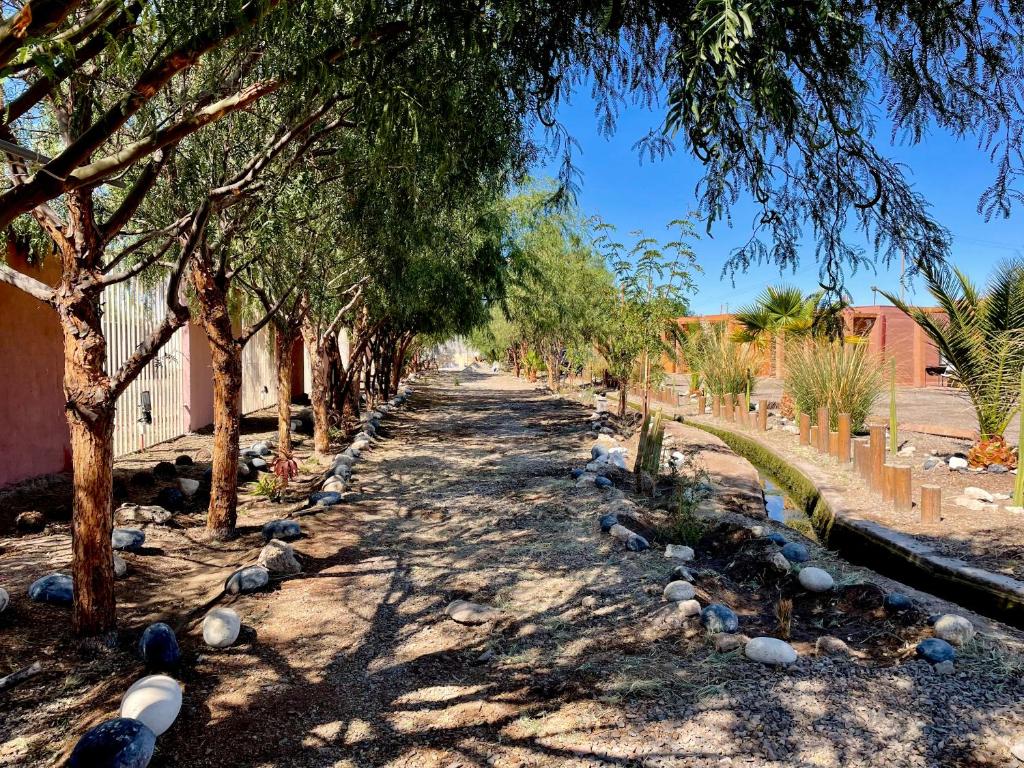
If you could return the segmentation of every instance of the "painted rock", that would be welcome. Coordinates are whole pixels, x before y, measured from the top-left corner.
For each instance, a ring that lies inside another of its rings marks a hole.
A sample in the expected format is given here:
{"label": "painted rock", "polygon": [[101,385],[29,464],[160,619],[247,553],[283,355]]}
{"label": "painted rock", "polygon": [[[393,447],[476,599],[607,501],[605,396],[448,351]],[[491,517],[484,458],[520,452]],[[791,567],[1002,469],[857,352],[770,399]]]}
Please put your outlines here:
{"label": "painted rock", "polygon": [[733,610],[724,604],[715,603],[707,606],[701,611],[701,624],[711,633],[735,633],[739,627],[739,619]]}
{"label": "painted rock", "polygon": [[121,578],[127,574],[128,567],[126,561],[116,553],[113,553],[113,562],[112,562],[115,578]]}
{"label": "painted rock", "polygon": [[202,628],[204,642],[208,645],[215,648],[225,648],[234,644],[239,635],[241,627],[240,617],[234,610],[224,607],[214,607],[204,617]]}
{"label": "painted rock", "polygon": [[200,481],[189,478],[178,478],[178,484],[181,491],[186,497],[192,497],[197,493],[200,487]]}
{"label": "painted rock", "polygon": [[974,626],[969,620],[962,616],[951,614],[946,614],[939,617],[934,624],[934,630],[937,637],[955,646],[961,646],[971,641],[975,634]]}
{"label": "painted rock", "polygon": [[297,539],[302,536],[302,529],[297,521],[280,519],[271,521],[265,524],[262,528],[262,535],[265,541],[269,541],[273,539],[278,539],[284,541],[289,541]]}
{"label": "painted rock", "polygon": [[267,543],[261,551],[257,563],[273,573],[296,574],[302,571],[301,565],[296,558],[291,544],[283,541],[274,539]]}
{"label": "painted rock", "polygon": [[665,550],[665,557],[680,560],[684,562],[688,562],[693,560],[695,556],[695,552],[691,547],[684,545],[668,544]]}
{"label": "painted rock", "polygon": [[766,538],[771,541],[780,546],[785,546],[788,542],[786,538],[782,534],[775,532],[771,532],[767,534]]}
{"label": "painted rock", "polygon": [[310,505],[328,507],[341,503],[341,497],[339,492],[321,491],[310,494],[309,501]]}
{"label": "painted rock", "polygon": [[6,589],[0,588],[0,613],[4,612],[8,606],[10,602],[10,596]]}
{"label": "painted rock", "polygon": [[322,487],[322,491],[329,492],[340,493],[344,491],[346,487],[345,482],[341,477],[335,476],[330,476],[324,483]]}
{"label": "painted rock", "polygon": [[795,649],[783,640],[770,637],[754,637],[744,647],[744,654],[751,660],[770,665],[787,665],[796,661],[797,653]]}
{"label": "painted rock", "polygon": [[782,547],[781,552],[784,557],[790,562],[795,563],[800,563],[805,562],[810,559],[809,549],[804,545],[796,542],[789,542]]}
{"label": "painted rock", "polygon": [[68,761],[69,768],[146,768],[152,759],[156,742],[156,736],[150,728],[138,720],[119,717],[102,723],[86,732],[76,745]]}
{"label": "painted rock", "polygon": [[114,528],[111,540],[113,549],[124,551],[135,551],[141,548],[145,541],[145,534],[142,530],[131,528]]}
{"label": "painted rock", "polygon": [[913,602],[908,596],[894,592],[886,594],[883,601],[883,605],[887,612],[898,613],[910,610],[914,607]]}
{"label": "painted rock", "polygon": [[594,480],[594,485],[599,488],[604,489],[613,487],[613,482],[608,478],[604,476],[597,476]]}
{"label": "painted rock", "polygon": [[272,452],[268,444],[265,442],[260,441],[253,444],[250,449],[256,456],[270,456]]}
{"label": "painted rock", "polygon": [[28,592],[30,600],[34,602],[40,602],[56,604],[71,604],[73,597],[73,589],[71,577],[64,574],[55,573],[42,577],[34,582],[29,588]]}
{"label": "painted rock", "polygon": [[160,669],[174,668],[180,661],[180,649],[173,629],[165,623],[157,622],[148,626],[144,631],[139,642],[139,653],[149,667]]}
{"label": "painted rock", "polygon": [[491,607],[464,600],[455,600],[446,607],[445,614],[458,623],[470,625],[479,625],[496,619],[499,615],[499,611]]}
{"label": "painted rock", "polygon": [[798,578],[799,583],[808,591],[817,593],[829,591],[833,588],[834,584],[833,578],[826,570],[812,566],[801,569]]}
{"label": "painted rock", "polygon": [[664,588],[663,595],[664,599],[671,602],[679,602],[691,600],[695,597],[696,593],[694,586],[686,581],[672,581]]}
{"label": "painted rock", "polygon": [[947,661],[954,661],[956,657],[956,652],[952,645],[944,640],[937,638],[927,638],[919,643],[916,648],[916,652],[918,656],[933,664],[937,664]]}
{"label": "painted rock", "polygon": [[177,681],[166,675],[159,674],[144,677],[132,684],[122,698],[119,713],[120,717],[135,719],[147,726],[156,736],[163,734],[174,722],[180,711],[182,703],[182,687]]}
{"label": "painted rock", "polygon": [[255,591],[264,587],[269,583],[269,571],[264,567],[256,565],[242,568],[231,574],[225,582],[225,592],[229,594],[237,594]]}
{"label": "painted rock", "polygon": [[158,505],[174,512],[180,511],[184,508],[185,496],[179,488],[171,487],[167,487],[160,490],[156,496],[155,503]]}
{"label": "painted rock", "polygon": [[599,524],[602,532],[608,533],[612,527],[618,524],[618,519],[616,514],[607,514],[600,517]]}
{"label": "painted rock", "polygon": [[575,468],[570,471],[570,475],[572,479],[579,479],[584,473],[585,470],[581,468]]}
{"label": "painted rock", "polygon": [[194,462],[191,456],[183,454],[176,457],[175,462],[174,462],[176,466],[190,466],[194,464]]}
{"label": "painted rock", "polygon": [[172,480],[177,475],[177,470],[175,465],[166,461],[159,461],[154,467],[152,471],[153,475],[158,479],[164,481]]}
{"label": "painted rock", "polygon": [[258,456],[252,458],[250,461],[252,468],[258,472],[265,472],[269,471],[269,463],[263,458]]}

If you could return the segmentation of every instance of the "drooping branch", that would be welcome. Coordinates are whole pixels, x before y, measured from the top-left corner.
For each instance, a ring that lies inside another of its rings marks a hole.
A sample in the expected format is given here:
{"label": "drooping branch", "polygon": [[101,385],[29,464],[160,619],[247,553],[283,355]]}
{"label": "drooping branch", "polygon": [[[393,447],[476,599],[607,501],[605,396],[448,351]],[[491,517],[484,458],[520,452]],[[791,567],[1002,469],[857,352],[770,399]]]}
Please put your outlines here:
{"label": "drooping branch", "polygon": [[24,274],[0,262],[0,282],[8,284],[26,293],[40,301],[49,304],[53,301],[55,294],[51,288],[40,281]]}
{"label": "drooping branch", "polygon": [[239,336],[237,340],[240,347],[244,347],[252,337],[260,331],[274,316],[284,304],[296,287],[294,284],[287,289],[273,306],[269,308],[260,320],[246,328]]}
{"label": "drooping branch", "polygon": [[147,164],[129,192],[107,222],[100,227],[100,237],[103,244],[109,243],[113,238],[117,236],[135,213],[156,181],[162,169],[173,152],[173,147],[166,150],[158,150]]}

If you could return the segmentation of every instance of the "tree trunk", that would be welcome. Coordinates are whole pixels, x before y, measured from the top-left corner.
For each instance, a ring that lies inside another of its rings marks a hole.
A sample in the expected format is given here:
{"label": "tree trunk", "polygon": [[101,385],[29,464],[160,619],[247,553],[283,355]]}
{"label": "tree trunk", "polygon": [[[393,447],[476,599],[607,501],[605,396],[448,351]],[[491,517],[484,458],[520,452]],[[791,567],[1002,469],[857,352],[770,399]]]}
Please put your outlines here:
{"label": "tree trunk", "polygon": [[[310,358],[312,378],[310,396],[314,420],[314,451],[324,457],[330,452],[328,370],[327,358],[317,332],[310,322],[303,323],[302,335]],[[330,342],[325,340],[325,344]]]}
{"label": "tree trunk", "polygon": [[230,335],[226,340],[210,337],[214,388],[214,436],[211,495],[207,516],[207,532],[212,538],[224,539],[233,536],[237,518],[238,466],[240,442],[240,433],[242,372],[241,349]]}
{"label": "tree trunk", "polygon": [[278,443],[278,450],[279,456],[290,456],[292,451],[291,432],[292,369],[293,368],[292,349],[295,338],[294,334],[279,327],[275,329],[275,363],[277,378]]}
{"label": "tree trunk", "polygon": [[[115,628],[114,578],[111,540],[112,526],[112,481],[114,408],[109,396],[109,380],[105,372],[106,342],[101,326],[99,301],[75,288],[64,286],[58,291],[57,306],[64,337],[64,390],[67,401],[66,418],[69,428],[73,466],[72,573],[75,600],[73,605],[72,624],[76,634],[89,636],[107,633]],[[70,281],[73,286],[77,279],[73,276]]]}
{"label": "tree trunk", "polygon": [[620,382],[619,393],[619,417],[624,419],[627,409],[628,383],[623,381],[624,382]]}

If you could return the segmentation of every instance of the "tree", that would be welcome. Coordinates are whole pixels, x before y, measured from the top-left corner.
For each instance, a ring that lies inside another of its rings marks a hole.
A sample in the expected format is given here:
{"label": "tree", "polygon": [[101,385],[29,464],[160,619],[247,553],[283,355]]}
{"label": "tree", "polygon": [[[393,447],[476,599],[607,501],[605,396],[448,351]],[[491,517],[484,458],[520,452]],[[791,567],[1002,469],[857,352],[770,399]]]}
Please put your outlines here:
{"label": "tree", "polygon": [[885,297],[915,321],[930,338],[948,364],[948,376],[966,391],[975,410],[982,439],[1001,437],[1019,406],[1020,373],[1024,365],[1024,261],[1018,260],[1001,262],[990,277],[985,290],[981,291],[962,271],[922,262],[919,267],[929,292],[943,311],[939,314],[910,304],[882,290]]}

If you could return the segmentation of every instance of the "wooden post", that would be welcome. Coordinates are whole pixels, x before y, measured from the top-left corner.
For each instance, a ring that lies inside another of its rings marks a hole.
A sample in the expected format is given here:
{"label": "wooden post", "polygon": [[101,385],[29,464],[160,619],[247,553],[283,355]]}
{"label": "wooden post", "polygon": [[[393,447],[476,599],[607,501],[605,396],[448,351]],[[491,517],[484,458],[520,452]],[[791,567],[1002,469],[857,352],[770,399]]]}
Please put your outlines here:
{"label": "wooden post", "polygon": [[881,492],[883,484],[883,470],[885,451],[885,425],[873,424],[869,426],[869,438],[870,454],[868,476],[870,487],[877,492]]}
{"label": "wooden post", "polygon": [[721,411],[722,399],[720,395],[716,394],[712,396],[712,413],[713,417],[718,418],[721,416]]}
{"label": "wooden post", "polygon": [[817,447],[820,452],[827,454],[829,449],[829,411],[827,407],[820,407],[817,412],[818,422],[818,442]]}
{"label": "wooden post", "polygon": [[841,464],[849,464],[851,457],[851,416],[847,413],[841,413],[838,417],[838,437],[839,443],[837,456]]}
{"label": "wooden post", "polygon": [[733,399],[733,395],[727,392],[724,396],[723,408],[724,406],[724,418],[728,421],[733,421],[735,414]]}
{"label": "wooden post", "polygon": [[853,443],[853,457],[855,471],[863,480],[868,480],[868,468],[870,463],[869,456],[869,445],[865,442],[860,440]]}
{"label": "wooden post", "polygon": [[817,448],[819,444],[818,431],[818,426],[814,425],[809,428],[809,444],[814,447]]}
{"label": "wooden post", "polygon": [[803,413],[799,413],[799,445],[807,445],[811,443],[811,438],[810,434],[811,430],[809,414]]}
{"label": "wooden post", "polygon": [[742,408],[742,403],[737,403],[734,407],[734,419],[738,426],[745,426],[743,413]]}
{"label": "wooden post", "polygon": [[941,487],[934,485],[921,485],[921,521],[927,523],[937,523],[941,521]]}
{"label": "wooden post", "polygon": [[702,416],[705,414],[706,406],[706,397],[702,394],[697,396],[697,406],[698,414]]}
{"label": "wooden post", "polygon": [[910,467],[898,466],[892,467],[893,495],[893,502],[897,511],[911,511],[912,507],[912,494],[911,483],[912,475]]}
{"label": "wooden post", "polygon": [[762,432],[767,431],[768,403],[768,399],[760,399],[758,402],[758,416],[759,428]]}
{"label": "wooden post", "polygon": [[830,431],[829,436],[829,455],[838,458],[839,450],[839,433],[835,431]]}
{"label": "wooden post", "polygon": [[895,466],[885,463],[882,468],[882,496],[885,501],[890,502],[894,501],[895,485]]}

